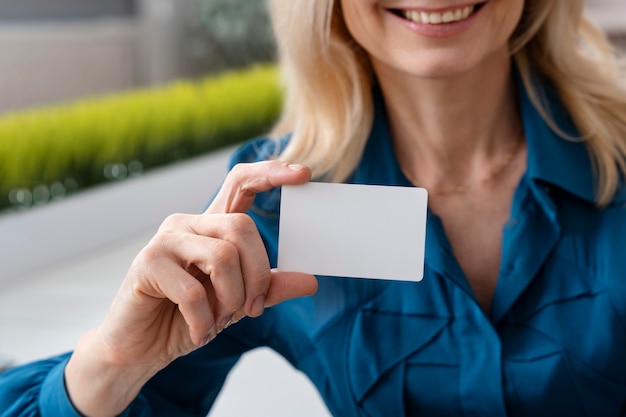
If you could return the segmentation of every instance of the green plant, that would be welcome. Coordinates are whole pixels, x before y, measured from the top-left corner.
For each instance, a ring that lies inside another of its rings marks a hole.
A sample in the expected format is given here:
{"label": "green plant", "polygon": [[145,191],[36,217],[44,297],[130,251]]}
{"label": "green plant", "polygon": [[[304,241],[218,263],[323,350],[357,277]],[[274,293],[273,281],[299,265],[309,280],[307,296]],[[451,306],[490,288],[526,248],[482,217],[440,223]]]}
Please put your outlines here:
{"label": "green plant", "polygon": [[199,68],[206,72],[222,71],[226,69],[247,67],[250,63],[273,61],[276,55],[276,48],[271,26],[266,0],[195,0],[196,12],[187,29],[186,48],[192,59]]}
{"label": "green plant", "polygon": [[12,206],[28,206],[34,202],[42,202],[112,179],[118,179],[187,157],[198,155],[264,133],[278,116],[281,104],[281,96],[274,65],[260,65],[245,70],[233,71],[196,81],[178,81],[159,88],[143,89],[101,97],[53,107],[18,112],[0,117],[0,210]]}

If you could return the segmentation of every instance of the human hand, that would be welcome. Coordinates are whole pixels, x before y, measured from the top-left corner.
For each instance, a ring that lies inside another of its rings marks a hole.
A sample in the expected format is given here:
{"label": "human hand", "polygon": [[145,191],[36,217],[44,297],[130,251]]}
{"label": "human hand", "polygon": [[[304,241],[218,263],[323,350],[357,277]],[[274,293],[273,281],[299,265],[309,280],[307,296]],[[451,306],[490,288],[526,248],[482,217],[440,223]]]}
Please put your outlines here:
{"label": "human hand", "polygon": [[[318,286],[314,276],[301,273],[285,273],[271,269],[263,243],[254,223],[245,213],[250,207],[256,194],[284,184],[302,184],[310,179],[310,169],[296,165],[289,165],[276,161],[258,163],[237,165],[229,174],[216,197],[205,213],[198,215],[172,215],[165,220],[152,240],[135,258],[103,323],[82,339],[66,368],[66,381],[70,395],[78,408],[86,414],[103,412],[103,404],[121,395],[122,401],[110,409],[113,413],[122,411],[150,377],[175,359],[207,343],[228,325],[246,316],[257,317],[267,307],[295,297],[313,294]],[[104,369],[115,388],[104,382],[99,394],[86,394],[83,386],[96,393],[93,380],[98,379],[103,382],[102,373]]]}

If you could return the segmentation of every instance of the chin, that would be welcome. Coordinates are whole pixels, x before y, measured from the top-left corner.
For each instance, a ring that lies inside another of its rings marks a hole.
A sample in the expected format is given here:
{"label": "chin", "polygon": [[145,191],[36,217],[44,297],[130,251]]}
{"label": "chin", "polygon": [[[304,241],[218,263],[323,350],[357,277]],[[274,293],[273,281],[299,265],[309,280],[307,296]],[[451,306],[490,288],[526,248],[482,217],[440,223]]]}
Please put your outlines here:
{"label": "chin", "polygon": [[421,63],[404,67],[402,70],[409,75],[417,78],[430,79],[450,79],[458,77],[468,73],[472,70],[472,65],[459,65],[459,62],[450,63],[446,62],[429,62],[427,66]]}
{"label": "chin", "polygon": [[397,60],[396,69],[401,71],[414,77],[428,79],[452,79],[471,74],[488,76],[499,69],[505,67],[509,59],[508,52],[479,55],[470,53],[470,51],[453,51],[452,50],[418,54],[419,55]]}

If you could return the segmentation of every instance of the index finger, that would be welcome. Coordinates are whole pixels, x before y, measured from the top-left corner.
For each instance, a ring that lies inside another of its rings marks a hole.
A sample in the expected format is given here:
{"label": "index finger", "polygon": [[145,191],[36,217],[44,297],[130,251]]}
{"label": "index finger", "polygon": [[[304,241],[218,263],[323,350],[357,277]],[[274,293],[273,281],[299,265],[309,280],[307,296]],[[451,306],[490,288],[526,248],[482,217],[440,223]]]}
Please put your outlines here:
{"label": "index finger", "polygon": [[254,163],[243,163],[235,165],[229,173],[214,200],[207,209],[205,213],[225,213],[246,212],[252,204],[257,194],[282,185],[296,185],[308,182],[311,177],[310,169],[302,165],[288,163],[277,161],[263,161]]}

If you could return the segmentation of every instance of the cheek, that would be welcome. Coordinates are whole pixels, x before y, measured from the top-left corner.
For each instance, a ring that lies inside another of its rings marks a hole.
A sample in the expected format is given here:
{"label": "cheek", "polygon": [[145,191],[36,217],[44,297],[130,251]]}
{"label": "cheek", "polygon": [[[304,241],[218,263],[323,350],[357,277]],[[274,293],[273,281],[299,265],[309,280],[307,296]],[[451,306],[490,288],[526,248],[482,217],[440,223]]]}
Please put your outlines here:
{"label": "cheek", "polygon": [[346,25],[349,29],[351,33],[356,26],[358,11],[358,7],[355,0],[341,0],[340,3],[341,10],[341,14]]}
{"label": "cheek", "polygon": [[349,32],[356,42],[360,44],[364,49],[368,50],[377,43],[377,32],[379,25],[376,19],[374,7],[364,0],[341,0],[344,21],[347,27]]}
{"label": "cheek", "polygon": [[361,12],[358,8],[354,3],[354,1],[342,1],[343,18],[349,32],[356,41],[360,43],[362,42],[363,38],[367,33],[366,29],[365,22],[363,22],[363,16],[361,16]]}
{"label": "cheek", "polygon": [[524,1],[513,1],[501,8],[506,10],[501,11],[501,14],[499,26],[502,32],[501,35],[504,38],[508,40],[512,35],[517,27],[521,19],[523,13],[524,7]]}

